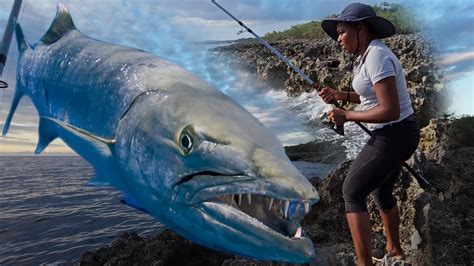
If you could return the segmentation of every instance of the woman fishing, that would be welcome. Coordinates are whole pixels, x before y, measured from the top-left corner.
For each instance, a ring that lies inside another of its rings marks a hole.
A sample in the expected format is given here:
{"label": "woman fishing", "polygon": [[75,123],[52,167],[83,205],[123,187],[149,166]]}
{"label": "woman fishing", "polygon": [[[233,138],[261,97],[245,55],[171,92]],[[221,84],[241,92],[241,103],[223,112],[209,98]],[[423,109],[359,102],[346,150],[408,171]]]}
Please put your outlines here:
{"label": "woman fishing", "polygon": [[373,135],[354,160],[343,185],[343,195],[347,219],[356,252],[359,265],[372,265],[371,224],[366,204],[367,196],[372,193],[379,209],[387,239],[385,259],[402,260],[406,257],[400,243],[399,234],[399,213],[396,200],[393,196],[393,187],[400,174],[402,163],[410,157],[417,147],[419,140],[419,128],[415,119],[402,67],[399,60],[380,39],[391,36],[396,32],[393,24],[384,18],[377,16],[373,8],[364,4],[354,3],[347,6],[337,18],[323,20],[322,27],[327,34],[341,45],[349,54],[356,55],[357,59],[353,64],[353,77],[352,86],[355,92],[345,92],[325,87],[319,94],[326,103],[331,103],[337,100],[361,104],[360,111],[348,111],[336,108],[328,112],[328,116],[337,126],[349,121],[368,123]]}

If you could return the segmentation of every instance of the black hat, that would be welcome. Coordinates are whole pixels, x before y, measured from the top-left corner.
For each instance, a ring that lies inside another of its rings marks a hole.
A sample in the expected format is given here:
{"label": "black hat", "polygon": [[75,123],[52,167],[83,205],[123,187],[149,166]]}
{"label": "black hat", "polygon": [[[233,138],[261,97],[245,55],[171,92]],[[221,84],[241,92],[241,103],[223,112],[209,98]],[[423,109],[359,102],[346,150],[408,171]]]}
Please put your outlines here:
{"label": "black hat", "polygon": [[324,31],[333,39],[337,41],[338,37],[336,28],[338,22],[360,22],[364,21],[370,25],[373,32],[377,38],[383,38],[391,36],[396,33],[395,26],[388,20],[384,18],[377,16],[374,10],[371,6],[359,3],[352,3],[345,7],[341,14],[336,18],[327,19],[323,20],[321,25]]}

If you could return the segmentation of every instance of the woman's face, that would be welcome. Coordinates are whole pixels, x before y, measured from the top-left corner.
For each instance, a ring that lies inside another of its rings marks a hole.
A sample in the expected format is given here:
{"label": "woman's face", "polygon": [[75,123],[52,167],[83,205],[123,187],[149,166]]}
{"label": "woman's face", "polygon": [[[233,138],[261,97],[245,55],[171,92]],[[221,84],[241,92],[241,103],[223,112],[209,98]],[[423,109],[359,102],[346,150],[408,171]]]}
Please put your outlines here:
{"label": "woman's face", "polygon": [[356,51],[357,47],[358,38],[357,37],[357,25],[343,22],[341,22],[337,24],[337,28],[336,28],[338,35],[338,43],[345,48],[348,52],[348,53],[352,54]]}

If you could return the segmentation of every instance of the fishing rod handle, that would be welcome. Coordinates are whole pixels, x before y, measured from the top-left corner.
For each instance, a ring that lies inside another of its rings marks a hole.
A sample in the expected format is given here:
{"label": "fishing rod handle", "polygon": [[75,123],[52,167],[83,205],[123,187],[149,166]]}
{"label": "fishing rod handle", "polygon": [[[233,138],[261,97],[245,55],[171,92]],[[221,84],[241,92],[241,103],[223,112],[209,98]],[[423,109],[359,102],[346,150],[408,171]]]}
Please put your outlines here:
{"label": "fishing rod handle", "polygon": [[[337,126],[334,122],[333,124],[334,124],[333,130],[337,133],[342,136],[344,136],[344,124],[338,125]],[[335,100],[330,103],[333,105],[334,105],[334,107],[344,110],[345,110],[338,101]]]}
{"label": "fishing rod handle", "polygon": [[[328,119],[327,115],[328,114],[324,113],[323,114],[320,118],[322,120],[322,124],[327,127],[331,129],[341,136],[344,136],[344,125],[337,125]],[[322,89],[322,87],[318,84],[316,82],[312,81],[311,86],[312,87],[319,93]],[[345,110],[339,103],[338,101],[334,99],[334,100],[329,103],[333,105],[334,107],[339,108]]]}

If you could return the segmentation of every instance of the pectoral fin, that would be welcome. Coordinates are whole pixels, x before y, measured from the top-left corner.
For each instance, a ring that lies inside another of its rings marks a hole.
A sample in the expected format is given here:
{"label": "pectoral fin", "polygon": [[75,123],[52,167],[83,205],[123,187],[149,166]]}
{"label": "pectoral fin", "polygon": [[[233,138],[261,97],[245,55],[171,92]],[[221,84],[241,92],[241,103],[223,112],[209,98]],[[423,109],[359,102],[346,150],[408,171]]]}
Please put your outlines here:
{"label": "pectoral fin", "polygon": [[132,197],[128,195],[124,195],[122,199],[121,198],[121,203],[128,205],[134,208],[149,214],[149,213],[145,208],[141,207],[140,203],[135,199]]}
{"label": "pectoral fin", "polygon": [[57,138],[61,138],[64,142],[83,158],[93,165],[98,176],[105,176],[116,175],[116,168],[113,156],[113,152],[115,140],[102,138],[87,131],[53,118],[44,117],[40,117],[39,134],[39,141],[35,153],[40,153],[48,146],[50,142]]}
{"label": "pectoral fin", "polygon": [[109,179],[107,177],[95,175],[95,176],[88,180],[87,185],[96,186],[112,186]]}
{"label": "pectoral fin", "polygon": [[56,138],[59,137],[75,151],[84,158],[89,161],[101,158],[105,159],[110,157],[112,152],[111,151],[114,145],[115,140],[102,138],[87,131],[53,118],[45,117],[40,117],[39,134],[39,142],[37,148],[38,153],[44,150],[48,144]]}

